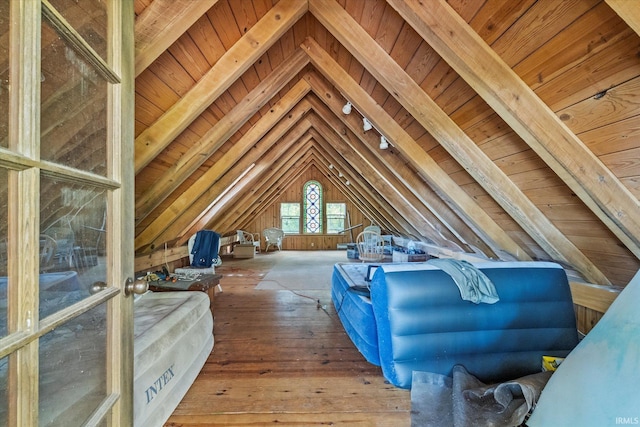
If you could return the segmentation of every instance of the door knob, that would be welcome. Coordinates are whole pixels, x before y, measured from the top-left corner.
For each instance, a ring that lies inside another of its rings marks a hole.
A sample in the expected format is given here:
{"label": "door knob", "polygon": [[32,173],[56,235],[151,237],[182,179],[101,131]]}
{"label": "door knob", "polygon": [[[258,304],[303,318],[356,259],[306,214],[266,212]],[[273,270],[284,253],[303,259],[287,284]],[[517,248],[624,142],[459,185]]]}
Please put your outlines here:
{"label": "door knob", "polygon": [[131,278],[128,278],[125,283],[125,289],[124,287],[125,295],[129,296],[129,295],[133,294],[143,294],[148,291],[149,287],[148,282],[143,279],[139,279],[135,280]]}
{"label": "door knob", "polygon": [[89,290],[91,294],[95,294],[107,288],[107,284],[104,282],[100,281],[96,281],[90,286]]}

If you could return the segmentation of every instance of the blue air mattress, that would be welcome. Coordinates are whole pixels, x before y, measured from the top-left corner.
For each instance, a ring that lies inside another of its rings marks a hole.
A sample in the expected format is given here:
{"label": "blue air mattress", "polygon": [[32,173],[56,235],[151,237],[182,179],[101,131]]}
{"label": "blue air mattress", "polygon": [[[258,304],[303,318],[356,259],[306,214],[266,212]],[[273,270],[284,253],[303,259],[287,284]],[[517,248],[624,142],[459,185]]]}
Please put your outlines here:
{"label": "blue air mattress", "polygon": [[384,376],[394,385],[410,389],[413,371],[426,371],[451,376],[453,366],[460,363],[473,375],[486,383],[498,382],[540,372],[542,355],[565,357],[577,344],[578,338],[571,295],[565,271],[558,264],[543,262],[490,262],[474,264],[492,281],[500,300],[492,304],[476,303],[462,299],[460,291],[451,277],[443,271],[428,263],[384,264],[375,272],[371,285],[371,297],[378,337],[379,357]]}
{"label": "blue air mattress", "polygon": [[378,347],[378,340],[375,320],[371,300],[368,296],[356,291],[357,287],[366,287],[368,283],[365,279],[369,264],[357,263],[337,263],[334,267],[332,282],[332,298],[335,308],[347,334],[354,344],[369,363],[379,366],[380,362]]}

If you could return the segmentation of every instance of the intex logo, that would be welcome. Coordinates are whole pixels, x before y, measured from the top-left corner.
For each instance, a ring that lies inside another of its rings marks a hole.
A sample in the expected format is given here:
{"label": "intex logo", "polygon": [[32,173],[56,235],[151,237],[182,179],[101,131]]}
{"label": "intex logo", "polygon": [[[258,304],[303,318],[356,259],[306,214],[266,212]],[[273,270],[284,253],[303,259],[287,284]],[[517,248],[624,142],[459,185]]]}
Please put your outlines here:
{"label": "intex logo", "polygon": [[163,374],[158,377],[150,387],[145,390],[147,401],[148,405],[154,398],[167,384],[171,379],[175,376],[173,370],[175,365],[171,365]]}
{"label": "intex logo", "polygon": [[615,424],[618,425],[636,425],[640,424],[640,417],[616,417],[615,420]]}

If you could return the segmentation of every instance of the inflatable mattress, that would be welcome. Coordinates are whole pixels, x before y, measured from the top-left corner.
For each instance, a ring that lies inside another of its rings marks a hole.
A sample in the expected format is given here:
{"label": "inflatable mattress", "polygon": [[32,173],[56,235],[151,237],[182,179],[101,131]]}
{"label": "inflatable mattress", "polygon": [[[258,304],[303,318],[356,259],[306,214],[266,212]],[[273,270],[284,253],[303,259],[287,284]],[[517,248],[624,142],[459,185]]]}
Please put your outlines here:
{"label": "inflatable mattress", "polygon": [[410,388],[413,371],[431,372],[450,376],[454,365],[461,364],[472,374],[485,383],[500,382],[539,372],[543,355],[564,357],[578,344],[578,337],[572,300],[565,271],[557,264],[546,262],[487,262],[474,264],[493,282],[500,300],[494,303],[476,303],[462,299],[461,294],[452,277],[439,268],[428,263],[386,264],[377,269],[371,283],[371,295],[377,328],[380,359],[384,376],[397,387]]}
{"label": "inflatable mattress", "polygon": [[200,292],[148,292],[135,301],[134,318],[134,426],[138,427],[163,425],[182,399],[199,373],[214,345],[213,332],[213,319],[207,294]]}
{"label": "inflatable mattress", "polygon": [[379,366],[380,362],[378,347],[378,338],[371,300],[365,293],[358,290],[367,287],[368,283],[365,279],[369,268],[369,264],[357,263],[336,263],[334,267],[332,282],[332,299],[337,313],[347,334],[354,344],[369,363]]}

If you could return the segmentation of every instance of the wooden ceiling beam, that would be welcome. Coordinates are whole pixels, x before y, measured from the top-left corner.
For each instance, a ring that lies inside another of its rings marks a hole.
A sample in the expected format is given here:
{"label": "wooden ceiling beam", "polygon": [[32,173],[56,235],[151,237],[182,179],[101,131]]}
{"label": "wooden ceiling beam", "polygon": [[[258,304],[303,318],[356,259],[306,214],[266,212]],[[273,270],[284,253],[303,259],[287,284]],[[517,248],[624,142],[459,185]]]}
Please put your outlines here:
{"label": "wooden ceiling beam", "polygon": [[328,169],[330,163],[333,167],[334,182],[338,182],[338,186],[362,212],[372,224],[376,224],[384,229],[405,229],[407,234],[417,232],[407,221],[399,220],[400,216],[398,212],[381,197],[371,185],[345,156],[344,151],[336,149],[336,144],[340,144],[336,135],[331,131],[328,139],[315,128],[316,136],[321,143],[317,144],[317,150],[321,153]]}
{"label": "wooden ceiling beam", "polygon": [[640,35],[640,9],[639,5],[637,1],[629,0],[605,0],[608,5],[636,32],[636,34]]}
{"label": "wooden ceiling beam", "polygon": [[263,158],[273,162],[283,153],[290,149],[293,142],[307,132],[311,125],[305,118],[297,121],[287,134],[295,135],[291,138],[271,136],[269,134],[256,145],[256,152],[262,155],[255,157],[252,150],[240,160],[216,182],[209,186],[205,192],[187,208],[177,214],[173,220],[162,232],[154,241],[160,243],[177,237],[181,238],[204,213],[212,203],[223,195],[227,188],[231,186],[256,162]]}
{"label": "wooden ceiling beam", "polygon": [[414,213],[400,202],[397,196],[379,187],[380,183],[376,178],[377,173],[365,162],[354,153],[353,149],[346,144],[344,135],[339,135],[338,132],[321,119],[314,120],[314,116],[310,115],[310,120],[314,127],[328,143],[323,149],[328,152],[336,152],[349,166],[348,170],[342,163],[340,171],[347,177],[351,184],[360,190],[361,197],[370,202],[375,202],[374,210],[384,217],[386,222],[395,223],[412,234],[422,235],[405,216],[416,219]]}
{"label": "wooden ceiling beam", "polygon": [[197,20],[216,4],[218,0],[154,0],[140,15],[136,17],[134,29],[135,35],[135,77],[139,75],[190,28]]}
{"label": "wooden ceiling beam", "polygon": [[149,127],[142,132],[135,140],[135,172],[137,173],[166,148],[178,135],[225,91],[290,28],[307,12],[307,3],[295,0],[281,0],[269,10],[265,16],[247,31],[186,94]]}
{"label": "wooden ceiling beam", "polygon": [[[376,125],[377,129],[383,133],[420,174],[423,178],[465,222],[478,236],[483,236],[483,240],[500,259],[510,259],[531,260],[526,252],[463,190],[459,186],[417,142],[392,118],[386,112],[364,89],[311,38],[307,38],[302,45],[303,50],[309,55],[312,63],[339,91]],[[318,89],[318,95],[322,100],[327,97]]]}
{"label": "wooden ceiling beam", "polygon": [[[284,138],[282,143],[276,145],[257,161],[251,170],[244,176],[235,181],[233,186],[226,189],[222,199],[210,203],[208,207],[200,212],[187,230],[180,233],[183,237],[186,231],[190,235],[192,230],[202,228],[211,223],[212,220],[216,214],[225,208],[225,204],[230,200],[226,193],[230,193],[241,196],[247,200],[253,200],[249,196],[253,191],[256,180],[260,182],[257,178],[263,176],[265,172],[274,168],[274,164],[278,164],[282,159],[289,159],[294,153],[298,151],[301,145],[300,140],[304,138],[311,125],[306,118],[297,125],[288,135],[293,136],[288,138]],[[296,138],[297,134],[304,129],[305,130],[303,134]],[[221,232],[230,231],[221,229]],[[242,202],[241,205],[246,203]]]}
{"label": "wooden ceiling beam", "polygon": [[[393,218],[390,220],[380,215],[380,213],[363,195],[357,184],[352,185],[350,180],[348,186],[339,176],[339,166],[344,160],[334,149],[332,154],[325,149],[327,141],[319,134],[317,136],[319,142],[325,142],[325,144],[318,143],[319,158],[324,161],[322,163],[325,175],[329,177],[330,181],[340,190],[345,197],[367,217],[372,224],[377,224],[391,233],[401,234],[401,229],[406,234],[410,234],[411,230],[406,230]],[[344,169],[349,171],[349,165],[345,163]],[[318,132],[312,129],[311,133]],[[351,171],[348,173],[355,173]]]}
{"label": "wooden ceiling beam", "polygon": [[337,117],[316,97],[309,96],[309,100],[317,116],[311,115],[310,120],[315,129],[328,132],[331,128],[335,136],[331,142],[343,156],[377,192],[389,204],[404,218],[408,220],[419,234],[427,238],[430,242],[452,250],[462,251],[461,247],[441,234],[433,224],[434,218],[424,214],[417,207],[421,205],[402,183],[393,179],[392,175],[372,153],[370,147],[366,145]]}
{"label": "wooden ceiling beam", "polygon": [[[313,14],[378,81],[456,160],[537,243],[552,259],[572,265],[588,280],[601,284],[609,284],[607,277],[570,241],[553,224],[491,160],[382,48],[339,4],[332,0],[309,0],[309,9]],[[369,117],[375,123],[376,117]],[[437,21],[436,26],[443,23]]]}
{"label": "wooden ceiling beam", "polygon": [[[143,219],[190,176],[219,148],[259,110],[277,94],[288,83],[301,71],[308,62],[308,57],[298,50],[290,58],[277,68],[230,111],[185,152],[158,180],[136,199],[136,222],[139,223]],[[297,89],[291,96],[300,99],[310,90],[303,84],[293,86]]]}
{"label": "wooden ceiling beam", "polygon": [[[440,196],[411,170],[407,166],[408,160],[402,158],[395,147],[391,146],[386,150],[371,150],[372,154],[381,162],[386,165],[388,170],[398,179],[401,184],[411,191],[416,198],[416,205],[426,207],[434,218],[434,222],[442,224],[445,229],[438,231],[445,234],[451,240],[468,252],[478,251],[489,258],[498,258],[491,248],[473,231],[449,205],[444,202]],[[372,146],[378,146],[378,134],[374,132],[363,132],[361,119],[359,114],[344,115],[341,110],[344,103],[343,95],[314,72],[308,72],[305,77],[309,82],[314,93],[363,143]],[[475,249],[471,249],[467,242],[471,242]]]}
{"label": "wooden ceiling beam", "polygon": [[[213,227],[225,232],[232,230],[234,225],[244,212],[248,211],[252,202],[262,197],[272,188],[278,185],[277,175],[285,175],[287,171],[298,170],[296,163],[312,146],[311,137],[308,132],[292,144],[290,149],[273,159],[261,159],[251,173],[242,178],[237,185],[207,212],[203,216],[196,225],[196,229]],[[216,217],[221,215],[225,217],[226,221],[216,221]]]}
{"label": "wooden ceiling beam", "polygon": [[300,101],[301,95],[308,90],[308,85],[303,84],[303,79],[282,98],[238,141],[209,169],[202,175],[184,192],[179,196],[167,207],[143,230],[138,232],[136,239],[136,246],[142,246],[156,237],[187,209],[207,192],[210,187],[223,177],[226,172],[239,163],[244,164],[244,169],[257,160],[274,144],[294,126],[310,110],[311,106],[306,100]]}
{"label": "wooden ceiling beam", "polygon": [[[561,120],[444,0],[436,0],[426,9],[416,0],[407,1],[387,0],[421,36],[496,112],[546,163],[591,210],[636,256],[640,258],[640,202]],[[568,257],[572,247],[558,240],[554,243],[557,249]],[[580,260],[572,259],[574,265],[585,274],[585,264],[578,266]],[[603,278],[594,271],[591,280]],[[636,4],[634,15],[639,16]]]}
{"label": "wooden ceiling beam", "polygon": [[[247,201],[244,207],[232,212],[226,212],[221,223],[217,221],[214,223],[217,228],[219,225],[225,229],[244,229],[257,217],[277,201],[281,194],[289,188],[295,180],[297,180],[312,163],[315,156],[313,149],[313,143],[311,134],[309,133],[302,138],[309,143],[303,151],[297,150],[295,157],[291,158],[286,162],[278,162],[271,174],[268,180],[261,178],[259,186],[254,190],[254,197],[250,198],[243,195],[242,199]],[[278,179],[272,179],[275,175],[279,175]]]}

